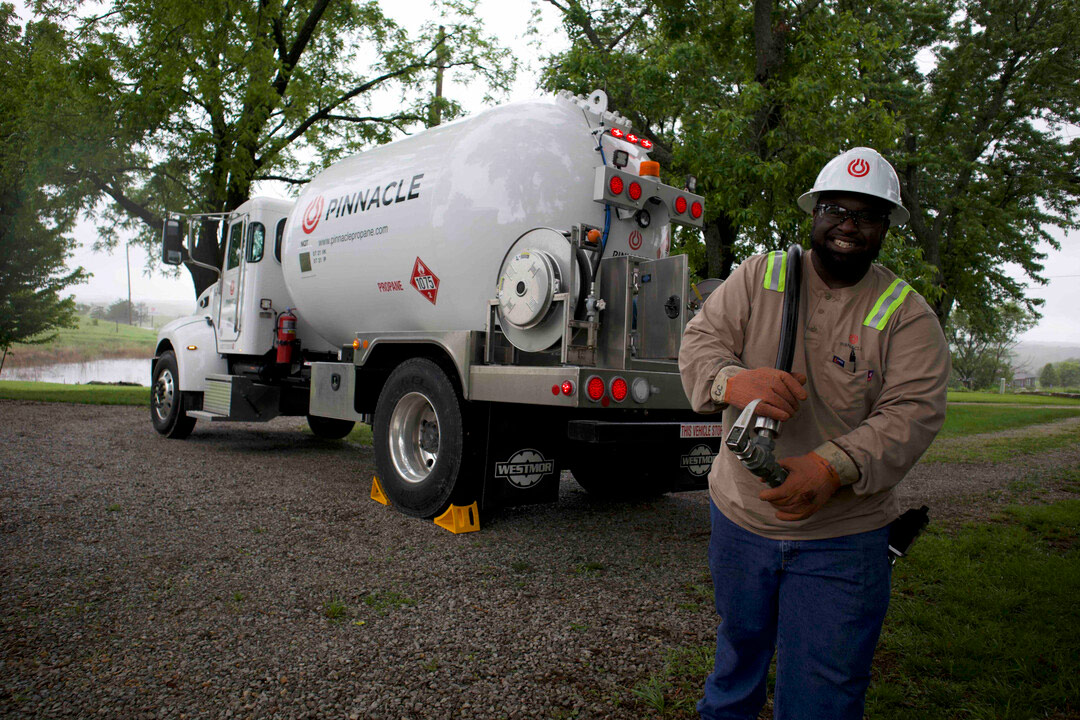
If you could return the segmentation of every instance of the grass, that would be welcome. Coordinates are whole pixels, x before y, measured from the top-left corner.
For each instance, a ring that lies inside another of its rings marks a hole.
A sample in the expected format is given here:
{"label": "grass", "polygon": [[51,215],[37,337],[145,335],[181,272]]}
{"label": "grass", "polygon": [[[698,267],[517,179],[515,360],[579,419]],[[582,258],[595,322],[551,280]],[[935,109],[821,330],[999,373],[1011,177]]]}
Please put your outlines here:
{"label": "grass", "polygon": [[0,399],[30,400],[48,402],[60,402],[103,405],[118,405],[149,406],[150,389],[146,387],[100,385],[77,385],[23,381],[0,381]]}
{"label": "grass", "polygon": [[1003,394],[988,392],[948,391],[948,399],[949,403],[960,402],[965,403],[998,404],[1047,405],[1065,405],[1080,406],[1080,399],[1060,397],[1009,393]]}
{"label": "grass", "polygon": [[13,366],[31,366],[58,363],[83,362],[105,358],[142,357],[151,358],[156,344],[157,330],[137,327],[110,321],[92,319],[87,316],[79,316],[78,327],[60,331],[55,339],[46,344],[16,344],[11,348],[5,366],[9,363]]}
{"label": "grass", "polygon": [[[866,716],[882,720],[909,720],[965,717],[1008,720],[1041,717],[1076,717],[1080,709],[1080,609],[1076,599],[1080,592],[1080,499],[1039,507],[1011,507],[1002,518],[989,524],[965,526],[952,534],[932,532],[919,540],[911,555],[897,566],[893,581],[893,598],[876,656],[874,676],[867,699]],[[703,680],[712,668],[712,645],[680,648],[668,653],[662,670],[630,691],[645,713],[665,718],[692,718]]]}
{"label": "grass", "polygon": [[929,463],[938,462],[956,463],[967,462],[999,462],[1022,461],[1025,457],[1062,448],[1080,446],[1080,425],[1075,424],[1065,427],[1050,428],[1022,436],[1008,437],[973,437],[951,442],[935,442],[920,461]]}
{"label": "grass", "polygon": [[1065,407],[1043,408],[997,406],[991,405],[948,405],[945,424],[938,437],[943,439],[982,433],[987,433],[1056,421],[1080,415],[1080,407],[1072,408]]}
{"label": "grass", "polygon": [[364,604],[372,608],[381,615],[386,615],[389,611],[407,606],[412,606],[416,604],[416,601],[396,591],[379,591],[370,593],[363,597]]}

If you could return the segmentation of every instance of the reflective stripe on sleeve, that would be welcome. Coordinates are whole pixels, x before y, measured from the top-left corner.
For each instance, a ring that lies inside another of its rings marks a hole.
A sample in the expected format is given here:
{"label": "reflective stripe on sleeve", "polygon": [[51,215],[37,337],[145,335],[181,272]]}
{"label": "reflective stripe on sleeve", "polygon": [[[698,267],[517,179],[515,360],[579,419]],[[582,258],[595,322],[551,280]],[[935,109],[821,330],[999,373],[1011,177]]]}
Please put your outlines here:
{"label": "reflective stripe on sleeve", "polygon": [[776,251],[769,254],[766,263],[766,270],[763,285],[765,289],[783,293],[785,286],[787,255],[782,251]]}
{"label": "reflective stripe on sleeve", "polygon": [[901,304],[912,289],[906,282],[898,278],[893,281],[889,287],[878,299],[864,321],[864,325],[880,330],[884,329],[890,317]]}

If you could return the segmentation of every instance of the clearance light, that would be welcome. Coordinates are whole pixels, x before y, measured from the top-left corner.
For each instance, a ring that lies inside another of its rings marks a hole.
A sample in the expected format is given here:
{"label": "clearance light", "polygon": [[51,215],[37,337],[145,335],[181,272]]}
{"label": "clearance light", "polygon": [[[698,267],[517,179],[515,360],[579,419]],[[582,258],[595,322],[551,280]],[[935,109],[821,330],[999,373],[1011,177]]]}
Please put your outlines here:
{"label": "clearance light", "polygon": [[636,202],[640,198],[642,193],[642,189],[639,183],[633,181],[629,184],[628,193],[629,197]]}
{"label": "clearance light", "polygon": [[626,136],[625,140],[630,143],[635,144],[639,143],[639,137],[631,133]]}
{"label": "clearance light", "polygon": [[640,146],[645,149],[648,150],[653,147],[653,143],[647,139],[643,138],[640,141]]}
{"label": "clearance light", "polygon": [[592,376],[587,380],[586,389],[587,396],[590,400],[595,402],[600,400],[604,395],[605,387],[602,379],[597,376]]}
{"label": "clearance light", "polygon": [[613,128],[609,131],[611,136],[619,139],[623,139],[625,135],[624,131],[618,128]]}
{"label": "clearance light", "polygon": [[572,381],[567,380],[562,383],[561,388],[563,395],[568,396],[572,395],[574,393],[575,387]]}
{"label": "clearance light", "polygon": [[558,396],[560,391],[560,387],[558,384],[554,384],[551,389],[554,396]]}
{"label": "clearance light", "polygon": [[687,202],[685,197],[680,196],[675,199],[675,209],[678,214],[682,214],[686,212],[687,208]]}
{"label": "clearance light", "polygon": [[610,180],[609,187],[610,192],[614,195],[619,195],[623,192],[624,184],[622,178],[616,175],[613,175]]}
{"label": "clearance light", "polygon": [[696,219],[701,217],[703,209],[701,203],[695,201],[692,205],[690,213],[693,218]]}
{"label": "clearance light", "polygon": [[615,377],[611,383],[611,397],[617,402],[622,402],[627,396],[629,387],[626,380],[621,377]]}
{"label": "clearance light", "polygon": [[197,350],[197,346],[195,345],[188,345],[187,348],[190,352],[191,351]]}
{"label": "clearance light", "polygon": [[352,343],[352,346],[354,350],[359,349],[360,347],[360,340],[358,339],[354,339]]}

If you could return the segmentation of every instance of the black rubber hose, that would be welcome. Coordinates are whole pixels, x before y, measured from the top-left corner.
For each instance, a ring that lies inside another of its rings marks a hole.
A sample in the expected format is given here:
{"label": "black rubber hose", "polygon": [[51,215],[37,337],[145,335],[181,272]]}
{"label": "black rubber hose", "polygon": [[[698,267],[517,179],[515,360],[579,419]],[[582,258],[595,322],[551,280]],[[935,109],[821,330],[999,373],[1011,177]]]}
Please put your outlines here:
{"label": "black rubber hose", "polygon": [[787,251],[786,264],[785,286],[779,347],[775,367],[786,372],[791,371],[798,329],[800,295],[802,272],[802,247],[797,244],[792,244]]}

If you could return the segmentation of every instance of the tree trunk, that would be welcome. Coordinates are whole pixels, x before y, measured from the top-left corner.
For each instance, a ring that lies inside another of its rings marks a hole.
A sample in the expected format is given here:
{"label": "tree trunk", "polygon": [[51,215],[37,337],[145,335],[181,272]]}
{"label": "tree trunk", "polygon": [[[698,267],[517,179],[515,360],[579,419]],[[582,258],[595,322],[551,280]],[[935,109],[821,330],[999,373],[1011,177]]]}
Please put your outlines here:
{"label": "tree trunk", "polygon": [[703,230],[706,248],[707,276],[724,279],[729,276],[735,259],[734,254],[734,244],[738,234],[738,227],[732,223],[726,214],[705,222]]}

